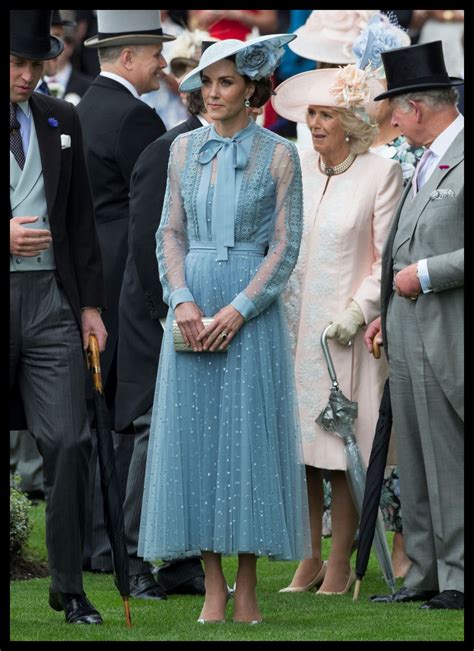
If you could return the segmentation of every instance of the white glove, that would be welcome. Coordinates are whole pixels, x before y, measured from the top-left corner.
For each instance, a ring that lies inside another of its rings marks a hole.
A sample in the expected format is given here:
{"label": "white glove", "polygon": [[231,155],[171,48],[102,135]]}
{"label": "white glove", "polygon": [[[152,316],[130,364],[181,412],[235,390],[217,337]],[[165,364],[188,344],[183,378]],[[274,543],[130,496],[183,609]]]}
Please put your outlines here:
{"label": "white glove", "polygon": [[358,330],[365,322],[364,316],[360,308],[356,302],[352,300],[348,307],[337,316],[332,322],[332,324],[325,335],[330,338],[336,338],[338,342],[344,345],[349,345]]}

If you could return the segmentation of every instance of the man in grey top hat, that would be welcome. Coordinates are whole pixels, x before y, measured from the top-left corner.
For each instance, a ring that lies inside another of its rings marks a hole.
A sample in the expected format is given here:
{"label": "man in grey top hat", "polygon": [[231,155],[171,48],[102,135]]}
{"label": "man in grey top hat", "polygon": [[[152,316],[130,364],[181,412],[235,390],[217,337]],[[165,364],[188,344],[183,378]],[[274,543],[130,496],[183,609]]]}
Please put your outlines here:
{"label": "man in grey top hat", "polygon": [[399,463],[400,485],[406,552],[412,563],[401,589],[393,595],[374,596],[372,601],[402,603],[423,600],[422,609],[460,609],[464,607],[464,119],[456,107],[458,96],[453,86],[462,84],[464,80],[448,76],[444,61],[441,40],[405,48],[395,49],[382,54],[387,80],[387,91],[374,100],[389,98],[392,109],[392,124],[399,127],[409,143],[427,147],[400,201],[382,255],[381,304],[383,316],[367,327],[365,339],[369,349],[381,329],[389,364],[390,389]]}
{"label": "man in grey top hat", "polygon": [[[128,251],[130,177],[136,160],[147,145],[166,132],[165,126],[155,111],[139,99],[139,95],[159,88],[159,72],[167,65],[162,53],[163,42],[176,39],[162,31],[159,10],[98,10],[98,34],[84,42],[87,47],[98,48],[101,71],[77,106],[83,129],[86,155],[91,181],[99,238],[104,262],[105,282],[108,310],[104,316],[109,335],[107,350],[101,357],[102,373],[107,401],[114,421],[117,374],[117,351],[119,324],[118,305]],[[126,481],[124,506],[125,524],[131,577],[130,582],[131,595],[142,599],[163,599],[167,596],[152,576],[150,564],[137,556],[138,535],[143,487],[143,476],[147,446],[139,423],[134,426],[133,451],[130,456],[128,435],[115,435],[118,467],[125,467]],[[93,494],[97,493],[91,480]]]}
{"label": "man in grey top hat", "polygon": [[49,603],[54,610],[64,611],[67,623],[100,624],[103,620],[84,593],[82,578],[82,557],[85,528],[84,514],[91,440],[86,408],[84,351],[91,333],[97,336],[100,350],[104,350],[107,334],[100,316],[100,308],[105,306],[101,258],[77,111],[71,104],[33,91],[43,72],[43,62],[58,56],[63,48],[63,40],[50,35],[52,10],[10,10],[10,413],[11,427],[28,428],[35,437],[44,465],[44,487],[46,503],[46,538],[51,579]]}

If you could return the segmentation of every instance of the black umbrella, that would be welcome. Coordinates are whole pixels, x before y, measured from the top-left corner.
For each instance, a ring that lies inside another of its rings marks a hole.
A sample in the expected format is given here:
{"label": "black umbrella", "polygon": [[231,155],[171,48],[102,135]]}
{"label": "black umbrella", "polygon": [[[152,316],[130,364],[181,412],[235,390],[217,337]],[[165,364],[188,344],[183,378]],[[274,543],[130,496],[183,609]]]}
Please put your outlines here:
{"label": "black umbrella", "polygon": [[90,335],[88,351],[88,365],[92,375],[94,387],[94,402],[98,457],[104,508],[104,518],[107,532],[111,547],[116,584],[123,599],[127,626],[131,627],[131,622],[129,602],[130,591],[129,584],[129,561],[125,537],[123,507],[118,476],[116,468],[111,429],[108,409],[103,391],[100,364],[100,355],[97,340],[94,335]]}
{"label": "black umbrella", "polygon": [[[341,437],[344,443],[346,462],[346,474],[348,482],[357,511],[361,516],[363,505],[363,500],[366,484],[366,470],[351,426],[357,415],[357,403],[348,399],[340,390],[339,385],[327,342],[326,335],[330,325],[323,330],[320,340],[332,385],[328,404],[315,420],[324,429],[332,432]],[[385,579],[392,592],[396,591],[390,554],[381,517],[375,519],[371,542],[375,535],[375,551]],[[360,536],[358,546],[360,545]]]}
{"label": "black umbrella", "polygon": [[[354,600],[358,599],[361,581],[366,572],[371,548],[373,541],[376,526],[381,519],[379,508],[381,493],[392,425],[392,413],[388,378],[385,383],[379,409],[379,415],[367,470],[363,502],[360,520],[358,544],[356,563],[356,574],[357,578],[354,591]],[[390,586],[393,593],[395,586]]]}

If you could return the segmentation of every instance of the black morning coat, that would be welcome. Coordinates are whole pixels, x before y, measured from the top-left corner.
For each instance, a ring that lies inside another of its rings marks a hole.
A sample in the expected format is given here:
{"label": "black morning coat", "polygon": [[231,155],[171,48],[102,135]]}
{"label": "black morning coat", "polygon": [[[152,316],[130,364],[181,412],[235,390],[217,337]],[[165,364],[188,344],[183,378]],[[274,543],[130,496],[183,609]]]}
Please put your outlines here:
{"label": "black morning coat", "polygon": [[[71,306],[80,330],[81,326],[81,306],[106,307],[101,254],[97,233],[87,171],[84,158],[81,128],[76,109],[71,103],[36,92],[29,99],[40,150],[49,220],[53,242],[57,277]],[[27,429],[17,385],[15,383],[10,398],[10,429]],[[61,148],[61,134],[70,135],[71,147]]]}
{"label": "black morning coat", "polygon": [[158,319],[166,317],[168,306],[162,301],[162,288],[159,280],[155,236],[160,221],[166,186],[170,145],[178,135],[203,126],[198,118],[194,116],[169,131],[147,147],[139,157],[132,173],[130,200],[129,250],[120,299],[120,329],[118,349],[118,380],[115,404],[115,431],[132,431],[131,422],[142,415],[152,406],[163,331]]}
{"label": "black morning coat", "polygon": [[102,377],[105,391],[109,395],[107,381],[110,373],[110,383],[114,387],[118,330],[118,304],[128,249],[129,203],[130,177],[137,158],[147,146],[166,131],[164,124],[154,110],[141,100],[137,98],[121,83],[100,75],[92,83],[77,106],[84,136],[84,144],[93,197],[98,234],[103,258],[105,285],[108,308],[103,317],[108,333],[107,347],[101,358]]}

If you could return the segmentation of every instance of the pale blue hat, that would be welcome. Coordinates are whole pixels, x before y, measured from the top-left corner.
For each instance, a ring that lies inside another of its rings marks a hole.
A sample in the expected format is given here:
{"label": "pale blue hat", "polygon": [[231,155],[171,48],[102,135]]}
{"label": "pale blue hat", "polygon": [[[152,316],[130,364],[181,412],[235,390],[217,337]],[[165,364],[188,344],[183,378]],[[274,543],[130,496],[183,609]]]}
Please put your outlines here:
{"label": "pale blue hat", "polygon": [[242,41],[238,39],[227,39],[218,41],[210,46],[203,52],[198,66],[183,77],[179,87],[179,92],[189,92],[199,89],[202,85],[200,74],[204,68],[230,56],[241,53],[236,60],[236,66],[239,74],[244,74],[255,80],[271,75],[279,64],[284,53],[283,46],[298,37],[294,34],[275,34],[260,37],[246,41]]}

